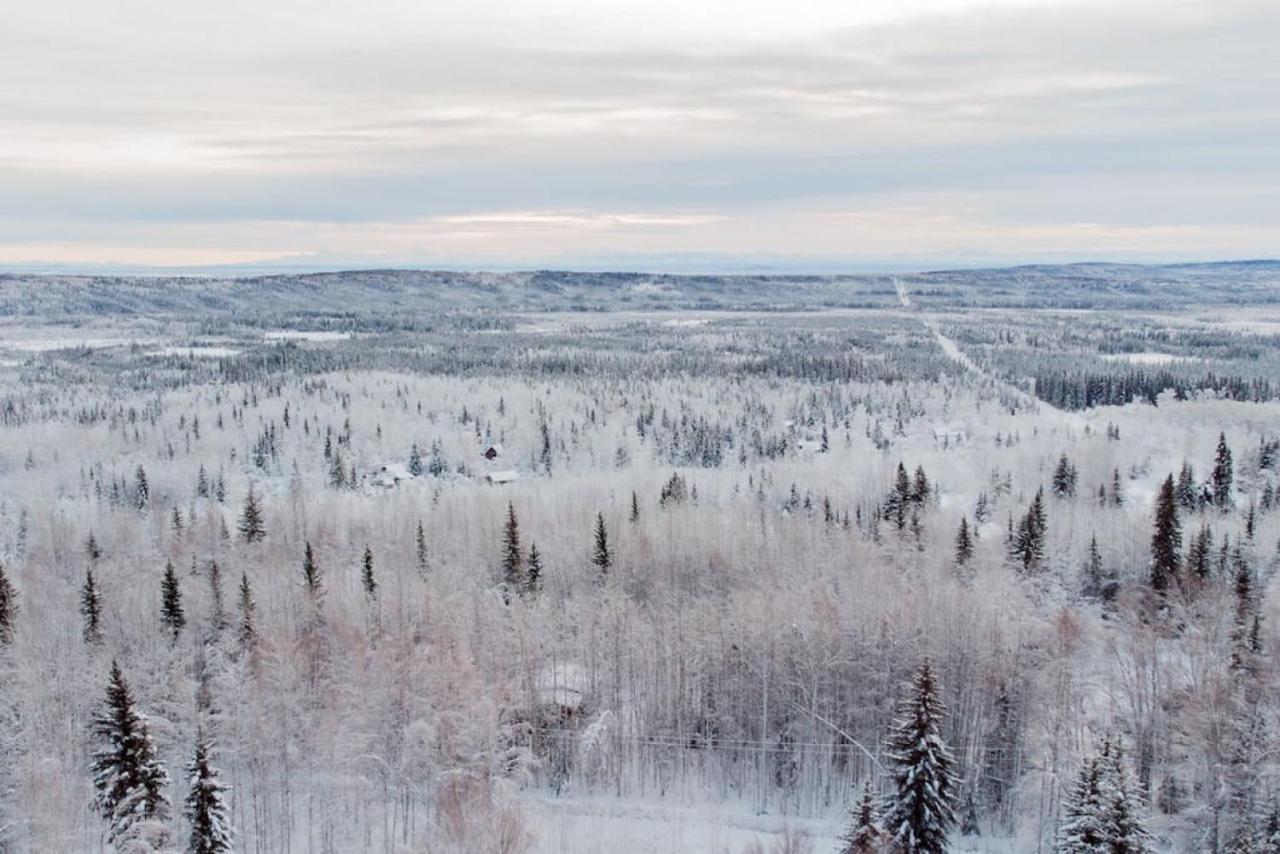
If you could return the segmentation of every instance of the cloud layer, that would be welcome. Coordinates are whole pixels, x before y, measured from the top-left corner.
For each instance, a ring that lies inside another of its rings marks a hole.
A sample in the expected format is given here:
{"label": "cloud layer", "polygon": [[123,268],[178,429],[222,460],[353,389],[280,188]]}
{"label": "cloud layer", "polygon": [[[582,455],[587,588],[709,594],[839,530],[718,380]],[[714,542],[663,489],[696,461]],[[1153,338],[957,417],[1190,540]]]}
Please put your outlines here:
{"label": "cloud layer", "polygon": [[1274,53],[1280,6],[1259,0],[1068,2],[943,0],[884,3],[628,2],[291,2],[198,4],[126,1],[24,4],[0,32],[0,263],[219,264],[311,259],[318,265],[614,266],[699,254],[732,263],[767,257],[782,266],[1117,257],[1148,258],[1273,256],[1280,240],[1280,64]]}

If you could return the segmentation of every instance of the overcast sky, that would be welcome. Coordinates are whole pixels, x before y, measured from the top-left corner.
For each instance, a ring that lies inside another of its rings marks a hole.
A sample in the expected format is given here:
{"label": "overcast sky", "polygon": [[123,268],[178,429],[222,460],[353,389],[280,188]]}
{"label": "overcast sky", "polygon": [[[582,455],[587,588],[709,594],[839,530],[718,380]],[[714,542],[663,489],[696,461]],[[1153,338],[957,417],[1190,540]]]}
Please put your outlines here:
{"label": "overcast sky", "polygon": [[1280,256],[1280,3],[1275,0],[812,0],[111,0],[10,0],[0,30],[0,266],[295,264],[333,266],[840,268],[1095,259],[1220,259]]}

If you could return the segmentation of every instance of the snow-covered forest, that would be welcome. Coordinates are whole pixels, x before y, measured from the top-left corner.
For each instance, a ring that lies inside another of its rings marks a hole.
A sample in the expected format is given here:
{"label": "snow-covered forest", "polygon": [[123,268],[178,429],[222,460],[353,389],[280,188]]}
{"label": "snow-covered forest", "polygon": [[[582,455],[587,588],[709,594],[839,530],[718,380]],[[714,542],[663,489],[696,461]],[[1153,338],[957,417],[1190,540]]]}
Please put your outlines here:
{"label": "snow-covered forest", "polygon": [[0,851],[489,852],[1280,852],[1280,598],[1280,273],[1273,264],[1215,268],[1061,268],[786,282],[761,278],[461,276],[398,273],[215,282],[168,289],[149,280],[4,278],[0,295]]}

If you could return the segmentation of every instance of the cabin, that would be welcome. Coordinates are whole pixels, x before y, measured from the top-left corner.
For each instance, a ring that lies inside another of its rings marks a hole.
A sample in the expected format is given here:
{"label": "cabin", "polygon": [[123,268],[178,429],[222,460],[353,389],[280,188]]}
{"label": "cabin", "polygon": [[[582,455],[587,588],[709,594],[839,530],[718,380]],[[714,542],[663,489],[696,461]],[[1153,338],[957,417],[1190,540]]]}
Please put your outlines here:
{"label": "cabin", "polygon": [[489,483],[494,484],[504,484],[513,482],[518,480],[520,476],[518,471],[512,470],[506,470],[502,471],[496,471],[487,473],[486,478]]}
{"label": "cabin", "polygon": [[502,453],[502,446],[499,444],[494,444],[490,445],[487,445],[482,452],[482,457],[487,460],[491,461],[500,457]]}

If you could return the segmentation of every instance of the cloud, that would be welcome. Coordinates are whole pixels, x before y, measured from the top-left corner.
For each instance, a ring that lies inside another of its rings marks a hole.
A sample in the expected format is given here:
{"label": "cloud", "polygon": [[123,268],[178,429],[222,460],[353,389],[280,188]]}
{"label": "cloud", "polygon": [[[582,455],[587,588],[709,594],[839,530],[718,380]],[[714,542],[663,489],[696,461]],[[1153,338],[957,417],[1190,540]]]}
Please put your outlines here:
{"label": "cloud", "polygon": [[[0,217],[9,223],[8,250],[91,253],[98,231],[111,230],[116,248],[141,250],[189,228],[219,235],[219,251],[249,251],[267,223],[278,253],[324,253],[337,228],[345,245],[394,243],[399,257],[434,257],[469,234],[494,242],[468,258],[562,255],[696,250],[700,239],[725,252],[835,250],[839,235],[810,236],[790,223],[814,224],[833,209],[881,218],[885,238],[910,235],[922,255],[938,251],[1027,251],[1074,242],[1081,258],[1116,245],[1093,222],[1153,245],[1175,228],[1179,247],[1264,254],[1276,242],[1280,168],[1270,143],[1280,131],[1280,69],[1271,57],[1280,8],[1260,2],[981,3],[951,0],[856,4],[613,2],[327,4],[233,2],[193,7],[128,0],[121,4],[24,4],[0,36]],[[920,231],[895,213],[922,206],[968,228]],[[1216,230],[1230,226],[1256,243],[1226,240]],[[526,247],[522,234],[550,241]]]}

